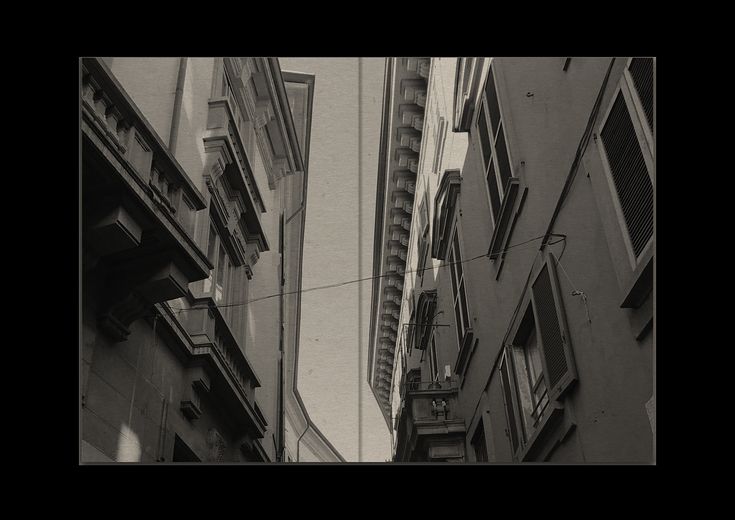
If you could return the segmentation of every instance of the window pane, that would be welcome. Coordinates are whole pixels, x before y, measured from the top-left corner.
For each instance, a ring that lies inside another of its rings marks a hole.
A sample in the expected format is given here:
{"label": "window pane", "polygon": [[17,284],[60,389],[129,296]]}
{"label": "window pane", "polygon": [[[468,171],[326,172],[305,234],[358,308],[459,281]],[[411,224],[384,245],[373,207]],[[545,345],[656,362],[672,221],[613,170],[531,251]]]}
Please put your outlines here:
{"label": "window pane", "polygon": [[530,334],[526,344],[526,363],[527,361],[531,385],[535,385],[542,372],[540,353],[536,339],[535,326]]}
{"label": "window pane", "polygon": [[459,308],[459,304],[457,300],[455,300],[454,307],[455,317],[455,321],[457,333],[458,343],[458,349],[460,349],[462,344],[463,336],[462,331],[461,318]]}
{"label": "window pane", "polygon": [[506,144],[504,129],[501,124],[498,138],[496,144],[496,149],[499,173],[500,174],[501,190],[504,190],[507,185],[508,179],[512,176]]}
{"label": "window pane", "polygon": [[519,447],[519,441],[515,417],[516,417],[516,411],[512,400],[510,380],[508,370],[508,356],[504,354],[500,367],[502,386],[503,384],[503,393],[506,404],[506,409],[508,416],[508,423],[511,440],[511,445],[514,452]]}
{"label": "window pane", "polygon": [[518,395],[522,410],[524,437],[527,438],[531,436],[535,421],[533,414],[535,404],[532,395],[531,385],[529,381],[524,349],[522,346],[512,346],[511,348],[514,371]]}
{"label": "window pane", "polygon": [[222,301],[224,294],[225,264],[225,253],[224,248],[220,245],[219,249],[218,264],[217,262],[216,274],[215,301],[220,302]]}
{"label": "window pane", "polygon": [[216,239],[217,235],[214,227],[210,225],[210,231],[208,239],[207,254],[208,259],[213,263],[215,262],[215,251]]}
{"label": "window pane", "polygon": [[485,88],[485,93],[487,100],[488,106],[492,127],[497,132],[500,121],[500,114],[496,90],[495,86],[493,69],[491,66]]}
{"label": "window pane", "polygon": [[453,294],[456,298],[457,280],[455,266],[456,259],[454,247],[451,247],[449,255],[449,261],[450,265],[449,268],[451,276]]}
{"label": "window pane", "polygon": [[466,297],[464,280],[462,279],[459,289],[459,302],[461,310],[463,321],[463,336],[469,325],[468,306]]}
{"label": "window pane", "polygon": [[209,277],[204,281],[203,288],[203,292],[208,294],[213,290],[214,276],[214,272],[216,269],[216,262],[215,251],[217,236],[215,229],[211,224],[210,227],[207,248],[207,257],[215,266],[210,272]]}
{"label": "window pane", "polygon": [[434,381],[437,379],[438,369],[437,363],[436,348],[435,340],[432,334],[432,337],[430,351],[430,364],[431,380]]}
{"label": "window pane", "polygon": [[495,171],[494,160],[490,164],[487,175],[487,182],[490,194],[491,204],[491,210],[494,218],[497,219],[498,214],[500,207],[500,199],[498,185]]}
{"label": "window pane", "polygon": [[480,112],[478,122],[478,126],[480,139],[480,143],[484,161],[484,165],[487,165],[490,159],[491,153],[491,149],[489,133],[483,107],[480,107]]}
{"label": "window pane", "polygon": [[477,432],[474,436],[472,442],[475,454],[476,461],[481,462],[487,462],[488,458],[485,439],[483,423],[480,421],[477,427]]}

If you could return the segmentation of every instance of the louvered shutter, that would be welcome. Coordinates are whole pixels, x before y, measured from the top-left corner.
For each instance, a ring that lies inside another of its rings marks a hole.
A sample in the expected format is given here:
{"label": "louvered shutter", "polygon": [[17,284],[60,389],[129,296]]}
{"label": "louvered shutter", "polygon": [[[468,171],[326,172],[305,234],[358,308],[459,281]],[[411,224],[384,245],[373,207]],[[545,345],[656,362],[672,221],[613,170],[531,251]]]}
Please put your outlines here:
{"label": "louvered shutter", "polygon": [[601,137],[625,222],[634,254],[638,258],[653,235],[653,187],[627,105],[622,92],[619,92],[601,132]]}
{"label": "louvered shutter", "polygon": [[633,58],[629,66],[629,71],[645,113],[649,127],[653,132],[654,126],[653,118],[654,96],[654,70],[653,58]]}
{"label": "louvered shutter", "polygon": [[558,283],[554,266],[555,259],[550,252],[547,259],[532,286],[532,298],[534,313],[540,336],[540,344],[542,351],[542,362],[550,401],[558,399],[577,377],[576,370],[568,334],[566,328],[562,302],[558,288]]}
{"label": "louvered shutter", "polygon": [[508,352],[506,348],[500,367],[507,422],[513,454],[517,452],[519,445],[519,436],[513,397],[512,396],[512,389],[508,363]]}

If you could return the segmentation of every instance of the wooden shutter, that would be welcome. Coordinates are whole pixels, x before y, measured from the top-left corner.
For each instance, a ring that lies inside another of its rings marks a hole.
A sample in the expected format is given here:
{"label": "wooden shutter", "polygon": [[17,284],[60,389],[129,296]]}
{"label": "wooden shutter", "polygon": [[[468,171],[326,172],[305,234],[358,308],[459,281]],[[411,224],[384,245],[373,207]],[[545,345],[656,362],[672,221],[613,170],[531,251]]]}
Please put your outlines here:
{"label": "wooden shutter", "polygon": [[542,361],[550,402],[558,399],[577,378],[576,370],[566,325],[561,297],[555,269],[555,257],[548,252],[547,260],[541,269],[532,286],[532,303],[540,340],[540,344],[542,352]]}
{"label": "wooden shutter", "polygon": [[500,367],[503,390],[503,394],[505,405],[506,415],[512,450],[514,456],[518,449],[520,442],[518,428],[516,420],[516,412],[514,406],[514,401],[512,395],[512,389],[508,363],[508,351],[506,347]]}
{"label": "wooden shutter", "polygon": [[653,132],[654,126],[653,117],[654,95],[653,81],[654,75],[653,58],[633,58],[629,66],[629,71],[645,113],[649,127]]}
{"label": "wooden shutter", "polygon": [[622,92],[618,92],[616,99],[601,132],[601,137],[627,229],[634,255],[638,258],[653,235],[653,187],[639,142]]}

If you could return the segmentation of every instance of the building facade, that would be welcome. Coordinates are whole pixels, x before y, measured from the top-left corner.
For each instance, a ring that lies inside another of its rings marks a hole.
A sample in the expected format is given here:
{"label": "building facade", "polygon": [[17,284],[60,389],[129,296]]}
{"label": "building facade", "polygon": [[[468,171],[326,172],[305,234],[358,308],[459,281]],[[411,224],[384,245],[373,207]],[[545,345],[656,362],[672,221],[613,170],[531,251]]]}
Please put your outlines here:
{"label": "building facade", "polygon": [[654,196],[654,58],[493,58],[431,59],[397,58],[387,60],[376,214],[373,297],[368,377],[393,436],[395,461],[606,463],[651,463],[655,461]]}
{"label": "building facade", "polygon": [[[82,321],[81,332],[81,462],[247,462],[296,461],[301,423],[312,424],[296,390],[299,298],[314,76],[282,72],[276,58],[85,58],[81,60]],[[315,446],[311,460],[337,461],[342,458],[313,425],[309,442]]]}

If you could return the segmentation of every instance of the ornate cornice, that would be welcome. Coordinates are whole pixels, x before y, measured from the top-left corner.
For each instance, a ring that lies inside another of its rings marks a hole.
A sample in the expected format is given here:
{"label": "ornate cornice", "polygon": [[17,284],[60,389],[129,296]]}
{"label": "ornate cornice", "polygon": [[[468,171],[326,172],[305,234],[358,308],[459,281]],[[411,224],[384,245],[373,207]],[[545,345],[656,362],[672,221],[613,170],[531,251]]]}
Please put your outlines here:
{"label": "ornate cornice", "polygon": [[233,89],[242,100],[249,119],[252,121],[258,147],[262,157],[270,189],[275,189],[276,182],[285,176],[305,172],[304,161],[298,145],[289,103],[280,69],[277,59],[267,58],[225,58],[225,65],[233,78]]}
{"label": "ornate cornice", "polygon": [[404,280],[413,215],[415,189],[422,143],[428,77],[430,69],[430,58],[394,58],[389,60],[390,73],[387,77],[384,105],[380,167],[384,172],[379,178],[378,197],[383,193],[382,204],[377,209],[381,216],[376,220],[376,248],[380,250],[380,255],[374,256],[375,267],[373,271],[381,277],[373,287],[373,314],[371,318],[371,337],[372,345],[370,357],[371,370],[370,383],[390,428],[390,403],[394,366],[394,358],[399,338],[397,329],[403,300]]}

